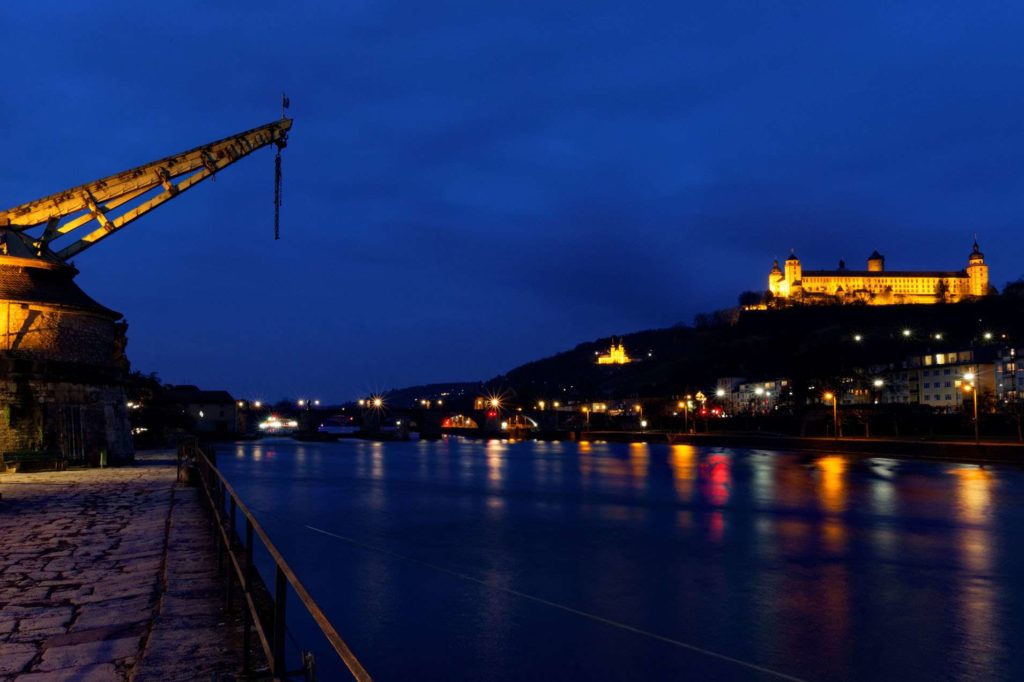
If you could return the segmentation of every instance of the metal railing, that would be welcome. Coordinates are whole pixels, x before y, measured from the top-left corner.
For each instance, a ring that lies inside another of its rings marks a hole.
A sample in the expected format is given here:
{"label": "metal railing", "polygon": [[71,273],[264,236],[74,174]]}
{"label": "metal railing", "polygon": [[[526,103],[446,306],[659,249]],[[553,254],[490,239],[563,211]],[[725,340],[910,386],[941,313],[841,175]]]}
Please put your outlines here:
{"label": "metal railing", "polygon": [[[253,515],[198,443],[193,439],[180,445],[178,452],[179,482],[187,477],[192,466],[211,513],[218,556],[218,565],[225,574],[225,599],[229,610],[233,607],[234,593],[239,591],[244,600],[243,665],[246,672],[252,671],[251,638],[254,629],[274,679],[283,681],[299,676],[306,680],[316,680],[316,665],[311,653],[303,652],[301,669],[288,672],[285,648],[287,588],[289,584],[353,678],[362,681],[371,681],[371,677],[341,637],[274,545]],[[254,538],[258,538],[275,564],[274,594],[270,593],[254,566]],[[239,510],[245,518],[244,540],[237,532],[237,518]]]}

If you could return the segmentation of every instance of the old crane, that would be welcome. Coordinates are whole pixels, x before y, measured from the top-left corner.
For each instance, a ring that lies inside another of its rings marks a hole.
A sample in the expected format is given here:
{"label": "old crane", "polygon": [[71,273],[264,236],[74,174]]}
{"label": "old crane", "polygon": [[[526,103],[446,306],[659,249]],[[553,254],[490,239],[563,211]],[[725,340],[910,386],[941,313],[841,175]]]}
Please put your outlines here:
{"label": "old crane", "polygon": [[[285,146],[292,121],[283,117],[277,121],[30,202],[0,212],[0,451],[5,463],[39,454],[80,463],[97,463],[105,454],[110,464],[131,461],[133,454],[125,389],[128,366],[124,353],[126,327],[122,315],[95,302],[72,281],[79,272],[68,260],[261,147],[277,146],[278,184],[280,179],[280,150]],[[279,191],[275,193],[275,209],[279,201]]]}

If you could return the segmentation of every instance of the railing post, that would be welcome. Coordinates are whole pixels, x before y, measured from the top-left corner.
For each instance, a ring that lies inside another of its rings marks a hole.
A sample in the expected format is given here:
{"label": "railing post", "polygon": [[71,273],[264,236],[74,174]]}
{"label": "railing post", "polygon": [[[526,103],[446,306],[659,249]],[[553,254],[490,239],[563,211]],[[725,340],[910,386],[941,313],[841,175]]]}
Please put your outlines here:
{"label": "railing post", "polygon": [[237,504],[234,496],[230,496],[230,526],[227,532],[227,547],[228,557],[226,597],[226,603],[228,611],[233,608],[233,586],[235,578],[234,563],[231,559],[233,555],[233,539],[236,535]]}
{"label": "railing post", "polygon": [[[253,528],[252,521],[247,516],[246,520],[245,543],[245,558],[243,594],[247,596],[251,594],[252,585],[253,557]],[[243,671],[248,672],[251,666],[250,654],[252,622],[250,610],[247,603],[244,609],[243,648]]]}
{"label": "railing post", "polygon": [[276,584],[274,606],[273,651],[273,672],[275,677],[283,679],[287,672],[287,668],[285,659],[286,599],[287,581],[284,573],[279,564],[276,568]]}

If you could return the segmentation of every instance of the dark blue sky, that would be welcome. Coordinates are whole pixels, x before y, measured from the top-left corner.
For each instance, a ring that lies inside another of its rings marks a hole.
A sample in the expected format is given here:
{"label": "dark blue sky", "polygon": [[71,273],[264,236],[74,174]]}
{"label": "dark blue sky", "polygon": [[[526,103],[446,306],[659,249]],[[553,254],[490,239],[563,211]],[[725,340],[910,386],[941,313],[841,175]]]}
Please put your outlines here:
{"label": "dark blue sky", "polygon": [[292,98],[295,126],[284,161],[283,239],[272,239],[272,152],[265,149],[77,258],[82,288],[128,318],[133,366],[174,382],[191,382],[264,399],[302,395],[330,400],[412,383],[483,378],[593,338],[691,320],[695,312],[733,305],[740,290],[765,288],[770,261],[795,248],[807,267],[832,267],[840,257],[855,266],[877,247],[891,269],[963,267],[977,231],[997,286],[1024,274],[1019,226],[1024,212],[1024,18],[1016,3],[891,2],[403,2],[37,2],[0,5],[0,46],[6,65],[0,76],[0,203],[10,206],[272,120],[283,88]]}

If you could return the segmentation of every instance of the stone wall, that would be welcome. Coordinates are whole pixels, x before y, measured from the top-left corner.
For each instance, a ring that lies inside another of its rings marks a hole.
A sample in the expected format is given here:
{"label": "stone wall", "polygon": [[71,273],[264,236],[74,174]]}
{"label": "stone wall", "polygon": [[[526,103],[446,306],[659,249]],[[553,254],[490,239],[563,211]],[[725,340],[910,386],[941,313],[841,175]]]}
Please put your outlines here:
{"label": "stone wall", "polygon": [[111,365],[114,361],[115,351],[120,348],[121,326],[109,317],[71,309],[34,304],[23,304],[15,302],[0,302],[0,351],[6,351],[20,357],[85,363],[95,365]]}
{"label": "stone wall", "polygon": [[60,450],[72,463],[98,465],[101,451],[106,451],[108,464],[128,463],[134,460],[125,387],[117,383],[85,383],[41,377],[13,377],[0,375],[0,452],[23,450]]}

